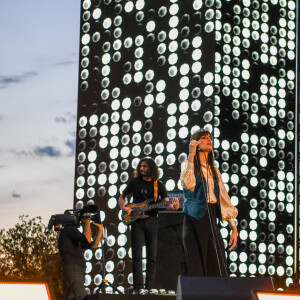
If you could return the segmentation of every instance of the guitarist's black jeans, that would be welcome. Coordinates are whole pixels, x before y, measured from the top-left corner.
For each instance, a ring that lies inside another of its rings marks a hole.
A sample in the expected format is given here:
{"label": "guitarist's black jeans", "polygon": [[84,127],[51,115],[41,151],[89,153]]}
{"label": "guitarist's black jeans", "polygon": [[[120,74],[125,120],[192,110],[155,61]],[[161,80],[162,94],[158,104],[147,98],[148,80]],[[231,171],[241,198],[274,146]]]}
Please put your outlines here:
{"label": "guitarist's black jeans", "polygon": [[131,226],[132,259],[133,279],[133,286],[135,290],[138,290],[144,288],[143,278],[142,261],[142,250],[144,243],[146,246],[146,257],[147,261],[146,268],[146,279],[145,288],[149,290],[150,289],[154,288],[155,277],[156,273],[156,259],[158,240],[158,220],[157,216],[153,217],[150,217],[146,219],[139,219],[134,222]]}

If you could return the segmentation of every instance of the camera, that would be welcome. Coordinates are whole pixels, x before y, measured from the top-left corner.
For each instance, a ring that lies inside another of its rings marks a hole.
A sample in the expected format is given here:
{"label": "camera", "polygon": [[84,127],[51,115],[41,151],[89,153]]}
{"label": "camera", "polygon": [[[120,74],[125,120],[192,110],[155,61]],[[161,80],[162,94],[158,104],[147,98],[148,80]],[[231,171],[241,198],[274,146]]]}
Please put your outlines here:
{"label": "camera", "polygon": [[[81,209],[71,209],[65,210],[64,214],[60,214],[52,215],[49,221],[48,226],[48,230],[51,230],[54,225],[54,231],[59,231],[66,227],[64,226],[71,225],[77,227],[79,227],[82,221],[82,219],[89,219],[97,223],[101,223],[100,218],[100,216],[98,208],[96,205],[87,205],[89,206],[85,206]],[[88,215],[83,215],[87,213]]]}

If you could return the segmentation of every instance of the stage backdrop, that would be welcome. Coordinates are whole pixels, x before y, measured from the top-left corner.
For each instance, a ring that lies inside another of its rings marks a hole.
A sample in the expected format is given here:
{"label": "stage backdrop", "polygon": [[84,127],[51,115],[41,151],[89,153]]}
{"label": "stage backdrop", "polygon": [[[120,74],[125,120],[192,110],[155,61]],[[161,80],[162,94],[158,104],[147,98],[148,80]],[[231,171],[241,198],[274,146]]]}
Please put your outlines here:
{"label": "stage backdrop", "polygon": [[[93,292],[98,288],[105,270],[107,279],[122,290],[132,285],[130,229],[121,222],[121,215],[117,202],[120,194],[132,176],[140,157],[152,156],[160,168],[161,179],[170,193],[182,189],[179,181],[180,164],[187,156],[187,149],[181,141],[189,138],[192,131],[204,126],[213,132],[217,165],[223,174],[223,179],[233,202],[239,210],[238,222],[239,242],[237,249],[228,254],[230,276],[274,276],[277,287],[284,287],[290,282],[293,271],[293,226],[295,191],[295,117],[296,1],[275,0],[267,1],[160,0],[138,1],[103,0],[83,0],[81,6],[80,66],[79,71],[78,110],[74,205],[81,201],[85,204],[93,202],[101,209],[102,221],[108,224],[108,242],[104,246],[105,267],[102,261],[102,249],[84,252],[87,262],[86,286]],[[223,223],[221,232],[226,246],[230,233],[228,225]],[[167,265],[168,271],[172,273],[172,265]]]}

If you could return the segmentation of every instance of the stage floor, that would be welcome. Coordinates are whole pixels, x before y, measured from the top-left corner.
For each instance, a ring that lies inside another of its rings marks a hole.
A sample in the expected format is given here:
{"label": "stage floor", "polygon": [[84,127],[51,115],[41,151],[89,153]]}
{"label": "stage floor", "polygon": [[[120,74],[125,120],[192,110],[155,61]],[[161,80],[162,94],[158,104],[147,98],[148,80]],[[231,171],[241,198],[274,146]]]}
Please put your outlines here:
{"label": "stage floor", "polygon": [[98,300],[125,300],[129,299],[138,300],[146,300],[144,299],[151,300],[174,300],[176,299],[176,295],[168,295],[170,294],[164,295],[141,295],[123,294],[122,295],[116,294],[99,294],[98,296]]}

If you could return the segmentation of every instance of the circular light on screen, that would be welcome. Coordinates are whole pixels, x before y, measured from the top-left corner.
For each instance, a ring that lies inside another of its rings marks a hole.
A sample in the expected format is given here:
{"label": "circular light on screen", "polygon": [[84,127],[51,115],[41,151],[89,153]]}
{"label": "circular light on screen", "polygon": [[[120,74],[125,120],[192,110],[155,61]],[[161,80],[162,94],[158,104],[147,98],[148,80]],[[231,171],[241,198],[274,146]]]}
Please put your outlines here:
{"label": "circular light on screen", "polygon": [[133,2],[132,1],[128,1],[125,5],[125,7],[124,8],[127,13],[131,12],[133,10],[134,6]]}
{"label": "circular light on screen", "polygon": [[187,89],[182,89],[179,94],[179,96],[180,100],[184,100],[183,101],[188,99],[189,95],[189,90]]}
{"label": "circular light on screen", "polygon": [[197,61],[201,59],[202,55],[202,51],[199,49],[195,49],[192,54],[192,57],[194,61]]}
{"label": "circular light on screen", "polygon": [[173,65],[177,63],[178,59],[178,55],[174,53],[173,52],[170,56],[169,54],[168,60],[169,64]]}
{"label": "circular light on screen", "polygon": [[283,267],[282,266],[278,266],[280,267],[277,267],[277,275],[279,276],[283,276],[285,272]]}
{"label": "circular light on screen", "polygon": [[221,144],[223,149],[225,150],[229,150],[230,146],[229,141],[225,140],[223,140]]}
{"label": "circular light on screen", "polygon": [[151,32],[155,29],[156,25],[154,21],[153,20],[149,21],[146,25],[146,30],[149,32]]}
{"label": "circular light on screen", "polygon": [[176,16],[172,16],[169,20],[169,25],[172,29],[173,28],[177,26],[179,22],[179,18]]}
{"label": "circular light on screen", "polygon": [[177,51],[178,47],[178,43],[176,41],[172,41],[169,45],[169,47],[168,47],[170,52],[174,52]]}
{"label": "circular light on screen", "polygon": [[163,156],[160,155],[155,158],[155,163],[159,166],[161,166],[163,164],[164,160]]}
{"label": "circular light on screen", "polygon": [[141,152],[141,150],[140,146],[137,145],[132,148],[132,152],[133,156],[139,156]]}
{"label": "circular light on screen", "polygon": [[136,9],[139,10],[143,9],[145,5],[145,1],[143,0],[137,0],[136,3]]}
{"label": "circular light on screen", "polygon": [[162,153],[164,149],[164,145],[162,143],[158,143],[157,145],[156,143],[155,150],[155,151],[157,154],[161,154]]}
{"label": "circular light on screen", "polygon": [[239,269],[240,273],[243,273],[241,274],[246,273],[247,269],[247,265],[244,263],[243,263],[239,265]]}
{"label": "circular light on screen", "polygon": [[151,81],[154,77],[154,71],[152,70],[148,70],[145,74],[145,76],[146,80]]}
{"label": "circular light on screen", "polygon": [[117,200],[114,198],[110,198],[108,201],[108,206],[110,209],[114,209],[117,205]]}
{"label": "circular light on screen", "polygon": [[187,75],[190,69],[189,65],[187,64],[183,64],[182,66],[181,64],[180,71],[181,75]]}
{"label": "circular light on screen", "polygon": [[213,87],[210,85],[209,85],[205,87],[203,92],[206,97],[210,97],[213,93]]}
{"label": "circular light on screen", "polygon": [[90,35],[88,34],[84,34],[81,39],[81,41],[83,45],[87,45],[90,41]]}
{"label": "circular light on screen", "polygon": [[88,159],[90,162],[94,162],[97,158],[97,154],[96,151],[92,151],[91,152],[90,151],[88,155]]}
{"label": "circular light on screen", "polygon": [[141,72],[136,72],[134,76],[134,81],[137,83],[141,82],[143,78],[143,73]]}
{"label": "circular light on screen", "polygon": [[246,240],[248,236],[248,234],[246,230],[241,230],[239,233],[240,239],[242,240]]}
{"label": "circular light on screen", "polygon": [[125,48],[130,48],[132,46],[133,42],[132,38],[130,37],[129,37],[125,39],[124,44]]}
{"label": "circular light on screen", "polygon": [[165,81],[163,80],[161,80],[157,82],[156,87],[157,91],[161,92],[165,89],[166,85]]}
{"label": "circular light on screen", "polygon": [[181,115],[179,119],[179,123],[181,126],[185,126],[187,124],[189,120],[188,115],[184,114],[182,115]]}
{"label": "circular light on screen", "polygon": [[176,149],[176,143],[173,141],[171,141],[167,143],[167,147],[166,147],[168,152],[171,153],[175,151]]}
{"label": "circular light on screen", "polygon": [[123,247],[124,246],[126,245],[127,241],[127,236],[124,234],[122,234],[118,236],[118,242],[117,240],[118,245]]}
{"label": "circular light on screen", "polygon": [[112,22],[110,18],[106,18],[103,22],[103,26],[106,30],[107,29],[112,25]]}
{"label": "circular light on screen", "polygon": [[169,115],[172,115],[176,113],[177,109],[177,105],[173,103],[172,103],[168,105],[167,111]]}
{"label": "circular light on screen", "polygon": [[86,249],[84,253],[84,257],[87,261],[91,260],[91,259],[93,256],[92,250],[88,249],[87,250]]}
{"label": "circular light on screen", "polygon": [[[135,40],[135,44],[139,47],[144,43],[144,37],[141,35],[140,35],[136,37]],[[140,58],[143,53],[143,49],[142,48],[137,48],[135,52],[136,57],[139,58]]]}
{"label": "circular light on screen", "polygon": [[180,85],[182,88],[186,88],[189,84],[189,78],[186,76],[185,76],[181,78],[180,81]]}
{"label": "circular light on screen", "polygon": [[280,233],[280,234],[277,235],[277,240],[279,244],[280,244],[284,243],[285,239],[284,235]]}
{"label": "circular light on screen", "polygon": [[158,93],[156,97],[156,101],[159,105],[160,104],[164,103],[166,98],[165,99],[165,94],[163,93]]}
{"label": "circular light on screen", "polygon": [[179,10],[179,8],[178,4],[172,4],[169,9],[170,14],[173,15],[177,14]]}
{"label": "circular light on screen", "polygon": [[266,167],[267,165],[267,159],[263,157],[261,158],[260,158],[259,162],[262,167]]}
{"label": "circular light on screen", "polygon": [[166,187],[167,191],[171,191],[174,190],[175,186],[175,181],[171,179],[166,182]]}
{"label": "circular light on screen", "polygon": [[104,137],[100,139],[99,143],[99,147],[103,149],[107,147],[108,143],[108,141],[106,137]]}
{"label": "circular light on screen", "polygon": [[188,129],[187,127],[184,127],[180,128],[180,129],[178,134],[181,139],[183,139],[187,137],[189,133]]}
{"label": "circular light on screen", "polygon": [[195,74],[200,72],[202,68],[202,66],[200,62],[195,62],[194,64],[193,62],[192,68],[192,72],[195,73]]}
{"label": "circular light on screen", "polygon": [[199,36],[197,36],[193,38],[192,44],[194,48],[199,48],[201,46],[202,42],[202,38]]}
{"label": "circular light on screen", "polygon": [[211,84],[213,81],[214,77],[212,73],[210,72],[209,72],[205,74],[204,77],[204,82],[207,84]]}

